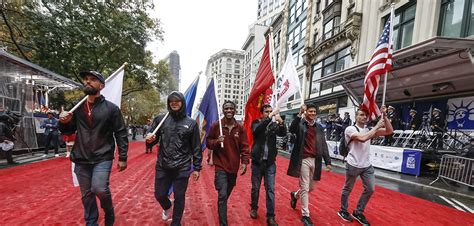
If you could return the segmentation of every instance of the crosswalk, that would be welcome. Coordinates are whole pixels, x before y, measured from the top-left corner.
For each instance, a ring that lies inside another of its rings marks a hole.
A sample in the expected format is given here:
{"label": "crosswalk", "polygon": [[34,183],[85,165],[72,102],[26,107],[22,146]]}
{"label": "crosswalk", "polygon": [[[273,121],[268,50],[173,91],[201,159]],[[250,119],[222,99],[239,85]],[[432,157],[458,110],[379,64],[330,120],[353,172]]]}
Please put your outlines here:
{"label": "crosswalk", "polygon": [[454,198],[448,198],[441,195],[437,195],[438,197],[456,209],[458,209],[458,210],[470,213],[474,213],[474,210],[469,207],[463,203],[459,201]]}

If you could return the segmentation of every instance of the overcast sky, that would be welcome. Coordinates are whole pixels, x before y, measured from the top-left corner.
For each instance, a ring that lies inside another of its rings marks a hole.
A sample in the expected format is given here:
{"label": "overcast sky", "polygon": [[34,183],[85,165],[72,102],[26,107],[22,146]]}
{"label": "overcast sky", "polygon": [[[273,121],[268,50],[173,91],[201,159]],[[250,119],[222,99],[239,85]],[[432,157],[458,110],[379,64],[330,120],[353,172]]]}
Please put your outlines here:
{"label": "overcast sky", "polygon": [[164,41],[160,43],[158,42],[149,43],[148,48],[153,52],[155,60],[157,61],[167,56],[171,51],[176,50],[180,56],[181,72],[181,80],[180,91],[184,92],[200,71],[203,72],[200,81],[200,89],[199,93],[203,93],[202,89],[205,78],[204,74],[209,57],[222,49],[235,49],[240,50],[247,38],[249,25],[256,21],[257,9],[257,0],[154,0],[155,5],[155,9],[151,14],[152,17],[161,19],[162,27],[164,31]]}

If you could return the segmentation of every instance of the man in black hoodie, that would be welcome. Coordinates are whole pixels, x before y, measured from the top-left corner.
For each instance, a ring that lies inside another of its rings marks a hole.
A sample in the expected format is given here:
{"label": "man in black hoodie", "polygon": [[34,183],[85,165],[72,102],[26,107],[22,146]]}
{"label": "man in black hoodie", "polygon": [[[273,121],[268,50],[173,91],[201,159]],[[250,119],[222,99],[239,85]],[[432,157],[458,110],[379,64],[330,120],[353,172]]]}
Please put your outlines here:
{"label": "man in black hoodie", "polygon": [[198,180],[201,168],[202,156],[199,130],[196,121],[186,115],[186,106],[185,99],[182,93],[174,91],[167,98],[167,107],[170,115],[166,118],[162,115],[156,116],[149,131],[150,132],[154,130],[162,120],[165,120],[155,135],[150,133],[146,136],[146,142],[153,144],[159,142],[158,158],[156,164],[155,187],[155,197],[163,209],[162,220],[168,219],[172,204],[168,196],[168,192],[171,186],[173,186],[174,192],[174,204],[172,221],[171,225],[181,225],[181,219],[183,214],[185,203],[185,194],[188,184],[189,177],[192,171],[194,180]]}
{"label": "man in black hoodie", "polygon": [[109,186],[109,182],[112,165],[114,157],[115,143],[117,144],[119,153],[118,166],[118,171],[122,171],[126,169],[128,146],[127,129],[121,112],[118,106],[107,100],[99,93],[105,86],[105,81],[103,77],[100,73],[94,71],[80,72],[84,84],[83,91],[87,95],[87,99],[74,113],[70,112],[65,112],[61,113],[58,128],[64,134],[70,134],[77,132],[75,143],[70,156],[71,160],[76,164],[74,171],[76,173],[80,187],[84,209],[84,216],[86,225],[97,225],[99,215],[96,200],[96,196],[100,199],[101,206],[105,213],[105,225],[113,225],[115,219],[111,193]]}

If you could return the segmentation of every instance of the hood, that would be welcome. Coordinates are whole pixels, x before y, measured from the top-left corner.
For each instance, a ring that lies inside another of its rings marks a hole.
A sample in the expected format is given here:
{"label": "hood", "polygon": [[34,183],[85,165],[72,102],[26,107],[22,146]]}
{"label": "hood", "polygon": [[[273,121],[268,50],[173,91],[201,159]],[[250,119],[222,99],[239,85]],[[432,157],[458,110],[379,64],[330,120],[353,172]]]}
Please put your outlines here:
{"label": "hood", "polygon": [[[173,91],[168,95],[167,102],[167,108],[170,114],[173,118],[178,119],[185,118],[186,116],[186,102],[183,94],[177,91]],[[177,111],[176,112],[171,109],[169,105],[170,101],[171,97],[179,99],[182,103],[182,107]]]}

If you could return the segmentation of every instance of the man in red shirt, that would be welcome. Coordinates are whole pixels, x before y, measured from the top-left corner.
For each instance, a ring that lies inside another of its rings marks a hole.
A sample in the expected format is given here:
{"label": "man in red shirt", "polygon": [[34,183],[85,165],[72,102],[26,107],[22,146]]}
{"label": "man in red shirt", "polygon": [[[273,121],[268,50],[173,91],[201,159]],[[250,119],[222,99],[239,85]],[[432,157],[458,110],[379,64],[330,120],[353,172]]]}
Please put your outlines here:
{"label": "man in red shirt", "polygon": [[325,137],[323,130],[316,122],[316,105],[312,104],[305,105],[302,105],[297,118],[293,120],[290,126],[290,132],[296,135],[296,139],[295,146],[291,154],[290,162],[287,175],[299,178],[299,190],[295,192],[291,192],[291,207],[295,210],[297,199],[301,197],[301,208],[302,216],[301,220],[305,226],[313,225],[310,216],[308,205],[308,193],[312,191],[314,188],[315,181],[319,181],[321,177],[322,163],[323,157],[328,171],[331,170],[331,162]]}
{"label": "man in red shirt", "polygon": [[218,206],[219,222],[221,226],[227,226],[227,201],[236,183],[237,173],[240,167],[241,175],[245,174],[247,166],[249,162],[249,153],[248,140],[243,126],[234,119],[236,104],[231,101],[224,101],[223,108],[224,117],[221,121],[222,125],[222,135],[220,135],[219,122],[214,122],[211,127],[206,142],[206,147],[213,150],[213,158],[215,169],[215,187],[218,192]]}

